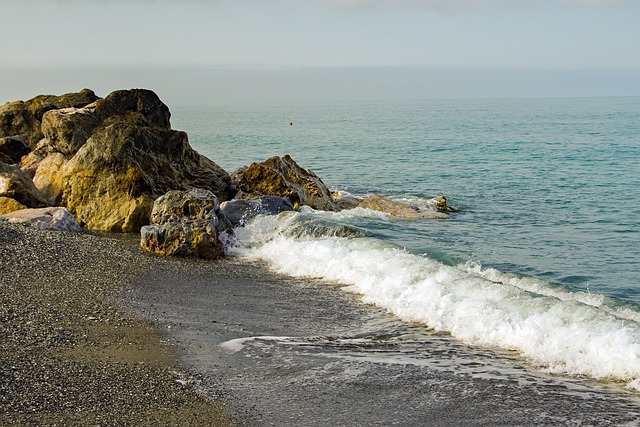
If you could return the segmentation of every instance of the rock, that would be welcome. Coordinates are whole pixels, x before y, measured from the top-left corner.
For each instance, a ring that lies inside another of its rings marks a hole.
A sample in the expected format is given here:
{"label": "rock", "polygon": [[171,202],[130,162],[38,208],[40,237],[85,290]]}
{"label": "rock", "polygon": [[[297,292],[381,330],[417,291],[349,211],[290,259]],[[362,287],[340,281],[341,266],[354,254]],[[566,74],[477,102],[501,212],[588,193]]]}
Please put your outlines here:
{"label": "rock", "polygon": [[9,164],[18,164],[22,158],[28,154],[31,150],[29,146],[18,136],[11,136],[9,137],[4,137],[0,138],[0,161]]}
{"label": "rock", "polygon": [[58,152],[54,152],[49,155],[40,161],[33,177],[33,183],[39,190],[49,205],[58,206],[62,203],[62,194],[64,185],[63,180],[63,168],[68,160],[67,156]]}
{"label": "rock", "polygon": [[455,212],[456,210],[448,205],[447,202],[446,198],[443,196],[437,196],[431,200],[434,206],[438,211],[445,212]]}
{"label": "rock", "polygon": [[362,200],[358,198],[343,191],[336,191],[331,193],[332,198],[337,207],[341,210],[350,209],[356,208],[361,201]]}
{"label": "rock", "polygon": [[81,227],[69,212],[68,210],[62,207],[48,207],[37,209],[24,209],[20,210],[0,216],[0,219],[8,220],[9,222],[25,224],[43,230],[49,230],[73,232],[77,232],[81,231]]}
{"label": "rock", "polygon": [[430,210],[421,209],[402,203],[389,200],[379,195],[373,195],[365,198],[359,203],[359,207],[370,209],[387,213],[393,216],[410,219],[429,218],[444,219],[450,217],[443,213]]}
{"label": "rock", "polygon": [[338,207],[334,204],[329,190],[319,177],[313,173],[300,167],[288,154],[281,158],[276,156],[269,159],[264,162],[251,164],[243,174],[238,186],[239,194],[238,198],[253,198],[265,195],[287,197],[296,209],[303,204],[319,210],[337,211]]}
{"label": "rock", "polygon": [[66,206],[86,228],[105,231],[135,232],[148,223],[154,200],[169,190],[202,187],[214,191],[222,201],[230,195],[230,177],[215,163],[191,149],[186,133],[170,130],[170,111],[151,90],[134,89],[126,91],[116,91],[88,105],[45,111],[42,116],[42,128],[45,136],[31,153],[22,160],[21,167],[31,175],[35,184],[50,204]]}
{"label": "rock", "polygon": [[95,104],[95,113],[101,121],[111,117],[127,116],[126,120],[130,122],[138,121],[148,126],[170,130],[170,112],[168,108],[153,91],[142,89],[132,89],[130,90],[118,90],[111,93],[105,98],[97,101]]}
{"label": "rock", "polygon": [[20,203],[15,200],[16,199],[0,196],[0,215],[2,215],[23,209],[27,209],[27,207]]}
{"label": "rock", "polygon": [[99,99],[94,92],[88,89],[85,89],[77,93],[71,93],[60,96],[50,95],[41,95],[27,101],[18,101],[5,103],[0,108],[0,136],[11,136],[18,135],[26,142],[29,147],[34,148],[44,136],[41,127],[41,122],[45,113],[52,110],[71,107],[79,108],[89,104]]}
{"label": "rock", "polygon": [[21,204],[30,208],[36,208],[49,206],[46,200],[33,183],[30,177],[17,166],[10,166],[0,161],[0,196],[14,199]]}
{"label": "rock", "polygon": [[328,237],[351,238],[364,237],[367,235],[364,231],[352,226],[343,224],[339,224],[321,220],[315,218],[312,220],[299,220],[293,223],[285,229],[285,235],[298,238],[324,238]]}
{"label": "rock", "polygon": [[195,188],[188,191],[169,191],[154,202],[151,218],[152,224],[141,228],[141,247],[150,252],[164,255],[177,256],[190,256],[211,259],[221,258],[224,254],[224,248],[220,238],[222,234],[230,232],[229,224],[224,215],[220,211],[220,206],[216,197],[210,190]]}
{"label": "rock", "polygon": [[263,196],[256,199],[250,199],[246,200],[236,199],[221,203],[221,210],[233,226],[241,226],[246,224],[246,222],[258,215],[276,215],[282,212],[293,210],[293,206],[290,201],[286,198],[274,196]]}
{"label": "rock", "polygon": [[173,190],[168,192],[160,197],[154,202],[152,214],[150,219],[152,224],[158,224],[178,221],[182,221],[185,217],[191,219],[200,219],[209,220],[214,222],[220,220],[220,204],[216,196],[209,190],[198,188],[193,188],[188,191],[183,191]]}
{"label": "rock", "polygon": [[23,167],[27,168],[27,164],[38,166],[39,161],[52,153],[61,153],[70,158],[80,149],[99,126],[107,125],[112,122],[123,120],[143,126],[157,127],[163,129],[170,129],[170,113],[168,109],[152,91],[140,89],[114,91],[103,99],[99,99],[80,108],[74,106],[66,108],[56,108],[44,112],[41,119],[41,128],[44,139],[39,142],[32,156],[24,162]]}
{"label": "rock", "polygon": [[[77,108],[73,107],[48,111],[43,117],[41,128],[44,136],[50,146],[49,151],[53,151],[62,153],[68,156],[73,156],[84,144],[90,136],[94,129],[101,123],[100,118],[95,112],[97,104],[93,103],[83,108]],[[42,146],[38,148],[42,151]]]}
{"label": "rock", "polygon": [[23,101],[7,102],[0,106],[0,136],[12,136],[17,135],[21,137],[29,146],[34,147],[37,142],[43,137],[40,127],[40,123],[29,109],[29,104]]}
{"label": "rock", "polygon": [[148,126],[138,120],[129,121],[125,115],[97,129],[72,159],[64,165],[62,174],[63,188],[62,202],[86,228],[106,231],[129,232],[138,231],[142,225],[148,225],[154,199],[170,190],[198,187],[213,191],[220,199],[226,200],[229,192],[230,179],[228,174],[212,161],[199,154],[190,147],[186,133],[169,129]]}
{"label": "rock", "polygon": [[237,169],[230,174],[231,182],[231,188],[235,195],[236,192],[237,194],[237,189],[238,185],[242,179],[244,173],[248,168],[248,166],[242,166]]}

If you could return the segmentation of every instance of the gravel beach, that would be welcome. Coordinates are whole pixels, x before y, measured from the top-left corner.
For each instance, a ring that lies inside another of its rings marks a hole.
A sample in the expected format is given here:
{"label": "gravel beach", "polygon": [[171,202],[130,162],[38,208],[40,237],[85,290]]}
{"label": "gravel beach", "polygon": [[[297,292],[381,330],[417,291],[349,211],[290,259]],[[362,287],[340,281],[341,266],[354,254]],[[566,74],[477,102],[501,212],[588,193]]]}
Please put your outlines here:
{"label": "gravel beach", "polygon": [[133,242],[86,233],[69,233],[42,231],[0,221],[0,361],[0,425],[235,425],[222,405],[196,392],[194,385],[197,379],[181,370],[174,353],[150,323],[138,320],[123,311],[116,295],[153,269],[159,258],[143,253]]}
{"label": "gravel beach", "polygon": [[470,347],[418,325],[404,323],[380,309],[363,304],[356,295],[341,291],[338,285],[310,279],[294,279],[271,273],[265,266],[232,259],[213,261],[155,256],[143,252],[137,245],[137,236],[47,232],[0,222],[1,295],[0,322],[0,425],[98,425],[389,426],[496,426],[635,426],[640,418],[640,401],[636,394],[584,379],[553,376],[524,365],[515,355]]}

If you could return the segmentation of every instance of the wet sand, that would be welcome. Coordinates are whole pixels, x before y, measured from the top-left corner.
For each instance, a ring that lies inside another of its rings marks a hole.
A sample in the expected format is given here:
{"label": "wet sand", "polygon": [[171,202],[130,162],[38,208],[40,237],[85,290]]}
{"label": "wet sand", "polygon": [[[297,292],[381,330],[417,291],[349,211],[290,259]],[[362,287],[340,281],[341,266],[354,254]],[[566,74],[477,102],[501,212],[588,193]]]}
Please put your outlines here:
{"label": "wet sand", "polygon": [[271,273],[264,266],[231,259],[216,262],[151,256],[137,248],[137,238],[44,232],[0,223],[1,293],[0,391],[1,395],[0,425],[147,425],[358,426],[594,425],[638,425],[640,405],[637,394],[589,381],[547,375],[523,364],[515,355],[472,348],[416,325],[402,323],[379,309],[364,304],[334,284],[287,278]]}
{"label": "wet sand", "polygon": [[228,408],[248,425],[263,426],[418,426],[515,426],[636,425],[640,417],[640,401],[637,394],[591,381],[552,376],[525,365],[516,355],[466,346],[447,335],[434,333],[421,326],[400,322],[381,310],[361,303],[357,296],[344,291],[336,285],[319,281],[294,279],[271,273],[265,266],[231,259],[217,262],[169,261],[125,297],[135,312],[154,322],[176,348],[185,367],[200,376],[199,388],[213,395],[223,389]]}

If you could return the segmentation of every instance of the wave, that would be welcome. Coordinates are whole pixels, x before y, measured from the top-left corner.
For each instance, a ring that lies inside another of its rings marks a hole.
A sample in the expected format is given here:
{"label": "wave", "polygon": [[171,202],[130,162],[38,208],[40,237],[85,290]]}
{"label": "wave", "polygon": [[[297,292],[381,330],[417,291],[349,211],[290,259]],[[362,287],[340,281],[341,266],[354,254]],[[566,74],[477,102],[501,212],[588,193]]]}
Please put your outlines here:
{"label": "wave", "polygon": [[421,323],[437,331],[445,331],[466,343],[516,351],[535,365],[553,373],[588,376],[597,379],[624,382],[628,388],[640,390],[640,313],[633,308],[620,306],[603,295],[586,292],[576,292],[536,279],[502,272],[469,262],[453,266],[397,248],[360,230],[346,234],[334,232],[344,226],[336,222],[348,216],[373,215],[365,210],[344,211],[339,214],[308,211],[276,216],[261,216],[237,231],[228,253],[250,259],[267,261],[274,270],[291,276],[319,278],[347,285],[346,290],[360,294],[364,302],[380,306],[405,321]]}

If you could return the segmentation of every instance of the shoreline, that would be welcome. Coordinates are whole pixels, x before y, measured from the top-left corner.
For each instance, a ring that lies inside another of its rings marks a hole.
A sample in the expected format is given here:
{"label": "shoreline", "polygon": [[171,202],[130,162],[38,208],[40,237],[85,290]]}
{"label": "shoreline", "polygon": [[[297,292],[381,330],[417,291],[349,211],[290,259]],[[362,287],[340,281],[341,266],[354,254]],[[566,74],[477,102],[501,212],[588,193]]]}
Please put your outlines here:
{"label": "shoreline", "polygon": [[89,233],[71,233],[44,231],[0,221],[0,271],[2,306],[0,310],[0,356],[3,361],[0,371],[0,425],[209,425],[231,426],[241,424],[229,415],[221,401],[215,401],[197,392],[189,375],[183,372],[175,352],[162,338],[155,325],[126,314],[117,294],[128,289],[154,266],[153,257],[125,242]]}
{"label": "shoreline", "polygon": [[0,222],[0,254],[2,258],[2,336],[0,351],[5,364],[0,369],[2,400],[0,424],[63,425],[183,425],[306,426],[415,425],[452,426],[510,425],[633,425],[640,417],[639,396],[589,381],[547,375],[486,349],[480,351],[418,325],[402,323],[381,309],[363,304],[357,295],[341,291],[338,285],[311,279],[294,279],[270,272],[265,266],[231,258],[217,261],[154,256],[141,250],[129,235],[50,232]]}
{"label": "shoreline", "polygon": [[313,278],[293,278],[272,272],[266,265],[232,258],[213,262],[172,258],[138,285],[125,299],[133,312],[157,325],[165,338],[175,347],[184,366],[200,377],[199,387],[211,395],[225,389],[229,409],[249,426],[377,426],[400,425],[460,426],[513,425],[523,426],[634,425],[640,417],[640,397],[635,393],[587,379],[548,374],[535,368],[514,353],[466,345],[446,334],[432,331],[419,324],[403,322],[379,307],[364,304],[358,295],[342,290],[340,285]]}

